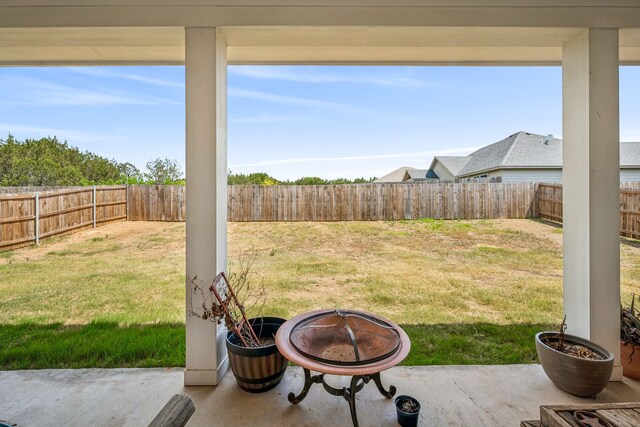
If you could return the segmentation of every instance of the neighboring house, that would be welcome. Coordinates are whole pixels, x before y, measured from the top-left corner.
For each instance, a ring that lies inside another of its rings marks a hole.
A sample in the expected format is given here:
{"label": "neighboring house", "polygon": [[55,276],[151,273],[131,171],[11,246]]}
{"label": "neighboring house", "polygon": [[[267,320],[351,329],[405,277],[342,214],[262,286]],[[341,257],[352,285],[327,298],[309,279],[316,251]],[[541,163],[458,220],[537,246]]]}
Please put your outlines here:
{"label": "neighboring house", "polygon": [[[552,137],[523,132],[518,132],[502,140],[484,147],[466,156],[435,156],[428,170],[441,179],[459,179],[484,178],[506,182],[562,182],[562,140]],[[620,142],[620,181],[640,181],[640,142]]]}
{"label": "neighboring house", "polygon": [[403,177],[403,181],[425,181],[429,178],[428,173],[429,171],[426,169],[408,169],[405,173]]}
{"label": "neighboring house", "polygon": [[460,171],[470,159],[468,156],[438,156],[433,159],[428,171],[432,172],[436,179],[447,180],[454,180]]}
{"label": "neighboring house", "polygon": [[438,176],[433,171],[425,169],[420,169],[409,167],[401,167],[380,178],[377,179],[373,182],[378,183],[407,182],[412,182],[432,180],[439,180]]}
{"label": "neighboring house", "polygon": [[[374,183],[381,183],[402,182],[406,180],[405,177],[410,174],[416,174],[419,169],[410,167],[401,167],[387,174],[382,177],[375,180]],[[423,169],[425,176],[426,176],[427,171]]]}

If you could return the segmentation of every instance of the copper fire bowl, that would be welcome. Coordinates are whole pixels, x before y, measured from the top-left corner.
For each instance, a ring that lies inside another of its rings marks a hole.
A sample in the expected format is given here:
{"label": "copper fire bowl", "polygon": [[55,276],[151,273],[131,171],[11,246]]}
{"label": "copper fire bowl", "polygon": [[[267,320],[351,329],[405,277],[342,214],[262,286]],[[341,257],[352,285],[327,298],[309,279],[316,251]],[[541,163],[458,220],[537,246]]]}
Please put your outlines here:
{"label": "copper fire bowl", "polygon": [[[348,312],[376,319],[389,326],[394,330],[398,340],[396,348],[393,352],[393,341],[388,334],[381,335],[379,331],[373,330],[363,331],[360,344],[362,360],[382,354],[383,358],[378,358],[371,362],[352,365],[346,365],[328,360],[320,361],[298,350],[291,342],[291,334],[296,326],[312,317],[335,312],[335,310],[317,310],[298,315],[284,323],[278,330],[276,337],[276,344],[280,352],[289,360],[298,365],[313,371],[336,375],[366,375],[381,372],[396,365],[406,358],[410,349],[410,341],[406,333],[395,323],[382,317],[361,311],[350,310]],[[317,334],[312,333],[317,329],[310,328],[298,332],[298,342],[305,345],[304,352],[320,356],[324,359],[353,358],[353,351],[350,339],[326,340],[316,339]],[[392,351],[387,355],[380,350]],[[330,318],[326,318],[326,322],[331,322]],[[363,324],[363,328],[369,328]]]}

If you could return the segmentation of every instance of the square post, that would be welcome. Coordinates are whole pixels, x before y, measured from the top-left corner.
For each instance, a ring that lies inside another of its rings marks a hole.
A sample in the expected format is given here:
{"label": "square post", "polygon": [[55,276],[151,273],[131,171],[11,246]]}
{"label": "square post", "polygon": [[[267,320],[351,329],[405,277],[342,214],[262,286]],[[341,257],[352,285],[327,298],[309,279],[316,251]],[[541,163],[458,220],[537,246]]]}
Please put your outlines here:
{"label": "square post", "polygon": [[94,184],[92,191],[92,200],[93,204],[92,215],[92,224],[93,228],[96,228],[97,210],[96,191],[96,187]]}
{"label": "square post", "polygon": [[39,213],[40,209],[39,194],[40,193],[36,192],[34,198],[35,208],[34,229],[34,233],[35,245],[39,245]]}
{"label": "square post", "polygon": [[618,29],[588,29],[563,45],[563,225],[564,258],[563,281],[564,309],[567,316],[568,332],[591,340],[613,352],[615,359],[612,380],[622,380],[619,353],[620,264],[619,233],[620,224],[619,211],[619,82]]}
{"label": "square post", "polygon": [[[212,282],[218,272],[227,270],[227,193],[226,176],[227,172],[226,125],[226,46],[218,30],[212,27],[189,27],[185,31],[186,105],[186,186],[189,195],[186,207],[186,288],[187,311],[191,295],[190,280],[196,276],[207,284]],[[215,385],[220,382],[228,366],[225,342],[226,329],[214,323],[189,316],[187,312],[186,322],[186,360],[185,385]],[[194,300],[194,307],[202,303]]]}

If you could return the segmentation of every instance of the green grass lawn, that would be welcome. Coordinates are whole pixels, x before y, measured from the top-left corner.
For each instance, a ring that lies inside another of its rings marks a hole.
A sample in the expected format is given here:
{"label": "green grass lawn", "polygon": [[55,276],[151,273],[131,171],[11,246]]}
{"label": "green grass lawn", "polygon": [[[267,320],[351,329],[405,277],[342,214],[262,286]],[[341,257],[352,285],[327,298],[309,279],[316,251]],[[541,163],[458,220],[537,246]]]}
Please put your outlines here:
{"label": "green grass lawn", "polygon": [[[261,314],[288,317],[316,308],[354,308],[378,313],[400,323],[412,339],[412,350],[405,364],[487,364],[528,363],[536,361],[533,334],[561,321],[562,236],[554,226],[526,220],[478,221],[443,221],[421,220],[388,222],[288,223],[235,223],[229,225],[229,254],[232,269],[237,255],[253,247],[258,255],[254,266],[269,294]],[[0,369],[112,367],[184,366],[184,224],[166,223],[123,222],[44,242],[41,246],[0,253]],[[640,249],[630,240],[621,245],[623,298],[627,300],[631,292],[640,292]]]}

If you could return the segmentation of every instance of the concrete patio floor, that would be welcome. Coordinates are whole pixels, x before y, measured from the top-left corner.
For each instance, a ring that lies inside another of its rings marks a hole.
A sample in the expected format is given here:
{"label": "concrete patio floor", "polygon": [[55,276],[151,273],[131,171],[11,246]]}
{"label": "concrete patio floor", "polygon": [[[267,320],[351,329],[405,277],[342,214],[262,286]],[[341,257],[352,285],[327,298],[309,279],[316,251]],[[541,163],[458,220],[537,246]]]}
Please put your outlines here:
{"label": "concrete patio floor", "polygon": [[[183,369],[99,369],[8,371],[0,372],[0,419],[14,423],[21,427],[62,425],[69,426],[145,426],[174,393],[186,393],[194,399],[196,411],[187,426],[351,426],[347,402],[343,398],[328,395],[319,384],[313,385],[306,399],[297,406],[289,404],[286,398],[289,391],[300,392],[303,382],[303,371],[299,368],[290,366],[282,383],[271,391],[261,394],[249,394],[238,388],[230,371],[218,387],[183,387]],[[564,393],[550,383],[539,365],[509,365],[505,366],[446,366],[396,367],[382,374],[383,383],[396,385],[399,394],[415,395],[422,405],[420,426],[518,426],[520,420],[537,418],[539,405],[584,402],[640,401],[640,383],[626,379],[621,383],[611,383],[596,399],[580,399]],[[361,426],[397,426],[393,401],[382,398],[373,383],[369,383],[358,395],[357,407]],[[326,378],[333,385],[348,385],[344,378]]]}

